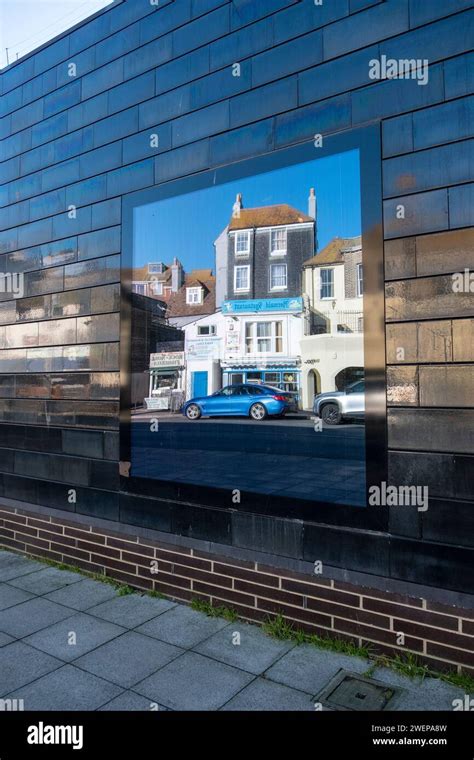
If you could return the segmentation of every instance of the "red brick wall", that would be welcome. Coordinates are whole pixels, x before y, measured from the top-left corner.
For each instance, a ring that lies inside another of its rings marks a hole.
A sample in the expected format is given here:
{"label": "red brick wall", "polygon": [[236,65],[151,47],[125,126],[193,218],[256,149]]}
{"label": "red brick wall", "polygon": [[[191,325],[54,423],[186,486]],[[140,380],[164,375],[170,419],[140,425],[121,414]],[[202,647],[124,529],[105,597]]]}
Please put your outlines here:
{"label": "red brick wall", "polygon": [[[0,506],[0,546],[79,567],[87,571],[101,573],[142,590],[155,590],[184,603],[198,597],[216,606],[232,606],[243,619],[260,622],[279,612],[296,627],[325,636],[332,636],[362,645],[371,644],[374,652],[390,655],[414,652],[420,661],[439,671],[454,670],[474,674],[473,636],[474,632],[474,611],[432,602],[426,598],[398,594],[263,565],[258,562],[229,559],[193,549],[127,535],[56,517]],[[403,646],[396,642],[401,632],[405,635]],[[152,561],[157,562],[157,572],[151,572]]]}

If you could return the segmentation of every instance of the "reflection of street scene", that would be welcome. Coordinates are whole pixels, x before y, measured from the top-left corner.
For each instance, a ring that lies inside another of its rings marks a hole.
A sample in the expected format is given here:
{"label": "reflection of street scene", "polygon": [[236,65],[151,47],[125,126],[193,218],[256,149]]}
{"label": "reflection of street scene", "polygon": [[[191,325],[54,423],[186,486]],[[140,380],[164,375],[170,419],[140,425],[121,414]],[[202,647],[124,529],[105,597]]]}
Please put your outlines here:
{"label": "reflection of street scene", "polygon": [[[238,193],[220,232],[218,226],[213,240],[214,268],[186,270],[176,250],[170,263],[152,262],[133,269],[133,389],[132,398],[133,442],[132,465],[135,475],[214,485],[222,484],[237,467],[247,489],[269,494],[269,488],[302,498],[317,498],[316,491],[329,500],[362,504],[365,480],[364,417],[363,281],[361,237],[345,238],[334,236],[322,250],[317,250],[316,194],[310,187],[306,213],[287,203],[245,209],[242,194]],[[149,417],[160,420],[160,436],[149,433]]]}
{"label": "reflection of street scene", "polygon": [[314,422],[309,415],[289,415],[285,420],[270,418],[263,424],[247,419],[203,419],[190,423],[181,415],[165,415],[160,419],[158,432],[153,432],[146,415],[140,415],[132,426],[132,467],[135,476],[214,487],[234,489],[265,494],[364,506],[365,502],[365,459],[363,426],[358,425],[343,425],[336,428],[323,426],[322,432],[315,433]]}

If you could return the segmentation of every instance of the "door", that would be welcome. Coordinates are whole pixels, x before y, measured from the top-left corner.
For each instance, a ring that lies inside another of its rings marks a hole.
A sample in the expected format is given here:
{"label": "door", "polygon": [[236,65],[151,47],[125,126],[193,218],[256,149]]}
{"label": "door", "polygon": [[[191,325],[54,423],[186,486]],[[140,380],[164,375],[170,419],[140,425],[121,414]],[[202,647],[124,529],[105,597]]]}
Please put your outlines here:
{"label": "door", "polygon": [[208,371],[197,371],[192,373],[192,397],[194,398],[203,397],[207,395],[208,389]]}

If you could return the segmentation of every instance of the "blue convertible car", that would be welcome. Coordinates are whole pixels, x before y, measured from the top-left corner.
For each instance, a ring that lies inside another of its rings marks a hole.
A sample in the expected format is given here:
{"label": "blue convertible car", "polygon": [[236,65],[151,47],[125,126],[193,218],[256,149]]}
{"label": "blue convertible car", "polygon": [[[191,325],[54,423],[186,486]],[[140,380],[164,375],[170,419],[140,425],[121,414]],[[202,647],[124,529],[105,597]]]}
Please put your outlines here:
{"label": "blue convertible car", "polygon": [[289,411],[297,411],[296,402],[292,394],[271,386],[247,384],[237,384],[227,386],[209,396],[193,398],[185,403],[182,410],[184,415],[191,420],[196,420],[203,416],[245,416],[257,421],[263,420],[268,416],[282,416]]}

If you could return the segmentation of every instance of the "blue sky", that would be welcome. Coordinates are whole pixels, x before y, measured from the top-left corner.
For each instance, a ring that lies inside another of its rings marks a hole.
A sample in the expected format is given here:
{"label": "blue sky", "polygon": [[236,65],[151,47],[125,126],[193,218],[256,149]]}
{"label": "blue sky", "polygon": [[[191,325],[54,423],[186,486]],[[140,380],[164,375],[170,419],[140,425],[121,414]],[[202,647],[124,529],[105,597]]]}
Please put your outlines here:
{"label": "blue sky", "polygon": [[18,58],[35,49],[85,18],[101,9],[112,2],[112,0],[0,0],[0,69],[7,65],[7,57],[6,48],[8,48],[8,61],[12,64]]}
{"label": "blue sky", "polygon": [[244,208],[287,203],[307,214],[309,189],[315,187],[318,205],[317,218],[319,250],[335,236],[348,237],[359,235],[361,230],[359,161],[358,150],[343,153],[250,177],[139,207],[134,210],[134,267],[159,261],[169,264],[176,255],[188,271],[194,268],[214,268],[214,241],[230,220],[233,205],[237,192],[242,193]]}

